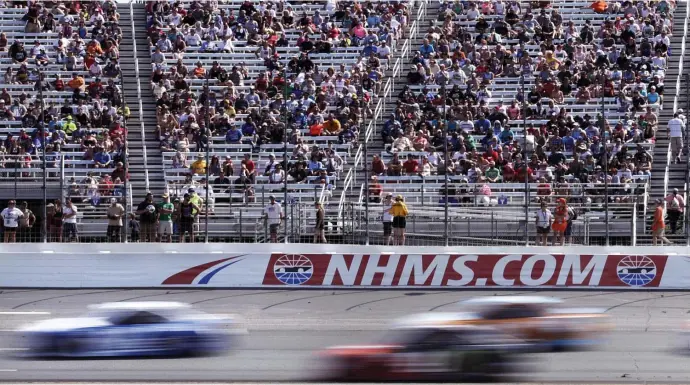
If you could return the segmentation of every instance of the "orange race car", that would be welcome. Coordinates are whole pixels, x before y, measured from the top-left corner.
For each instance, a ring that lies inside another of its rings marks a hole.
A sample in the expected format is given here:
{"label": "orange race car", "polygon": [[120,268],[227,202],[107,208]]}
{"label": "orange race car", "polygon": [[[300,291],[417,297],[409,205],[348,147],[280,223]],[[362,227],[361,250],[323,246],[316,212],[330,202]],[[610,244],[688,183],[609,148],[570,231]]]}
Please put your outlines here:
{"label": "orange race car", "polygon": [[457,314],[457,319],[449,321],[454,325],[476,324],[495,327],[507,333],[548,351],[564,351],[579,350],[592,347],[601,342],[603,334],[610,329],[609,317],[600,309],[584,308],[562,308],[556,307],[563,301],[554,298],[535,296],[493,296],[476,298],[460,303],[471,312]]}

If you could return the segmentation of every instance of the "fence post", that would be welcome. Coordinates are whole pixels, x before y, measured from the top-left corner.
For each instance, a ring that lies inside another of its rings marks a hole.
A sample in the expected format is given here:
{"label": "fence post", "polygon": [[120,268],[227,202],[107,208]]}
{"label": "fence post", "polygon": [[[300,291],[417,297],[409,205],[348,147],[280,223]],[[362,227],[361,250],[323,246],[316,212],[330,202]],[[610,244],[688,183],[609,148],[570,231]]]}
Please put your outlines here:
{"label": "fence post", "polygon": [[240,208],[239,213],[239,221],[240,227],[239,225],[240,238],[240,242],[243,242],[243,228],[242,223],[244,223],[243,220],[243,212]]}
{"label": "fence post", "polygon": [[637,238],[637,228],[636,230],[637,224],[637,196],[635,196],[633,204],[632,214],[631,221],[631,244],[632,246],[636,246]]}

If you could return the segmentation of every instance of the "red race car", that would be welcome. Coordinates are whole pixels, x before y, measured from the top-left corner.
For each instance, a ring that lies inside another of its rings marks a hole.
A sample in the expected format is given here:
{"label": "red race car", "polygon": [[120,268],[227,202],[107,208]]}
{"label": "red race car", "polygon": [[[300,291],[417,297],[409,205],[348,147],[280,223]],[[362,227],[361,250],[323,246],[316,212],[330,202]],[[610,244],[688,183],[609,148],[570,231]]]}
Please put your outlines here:
{"label": "red race car", "polygon": [[328,380],[345,381],[461,381],[487,379],[493,379],[513,373],[516,367],[515,362],[519,354],[528,350],[528,346],[492,328],[465,325],[448,327],[440,326],[419,326],[405,325],[392,329],[381,343],[376,345],[331,347],[321,353],[321,359],[326,362],[324,375]]}

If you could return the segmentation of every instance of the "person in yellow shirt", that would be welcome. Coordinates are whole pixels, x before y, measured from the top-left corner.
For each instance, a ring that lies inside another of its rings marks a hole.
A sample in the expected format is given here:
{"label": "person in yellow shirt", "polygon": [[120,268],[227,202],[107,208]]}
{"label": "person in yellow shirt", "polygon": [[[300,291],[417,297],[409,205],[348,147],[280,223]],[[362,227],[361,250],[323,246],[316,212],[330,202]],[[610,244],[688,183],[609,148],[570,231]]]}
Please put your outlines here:
{"label": "person in yellow shirt", "polygon": [[205,175],[206,173],[206,162],[204,158],[203,154],[198,154],[196,159],[190,166],[191,172],[194,174]]}
{"label": "person in yellow shirt", "polygon": [[323,133],[326,135],[336,135],[340,134],[341,130],[341,126],[340,122],[331,115],[327,121],[323,123]]}
{"label": "person in yellow shirt", "polygon": [[406,218],[408,214],[408,210],[406,204],[404,203],[404,199],[400,194],[395,198],[395,202],[393,203],[389,212],[393,217],[393,221],[392,223],[394,239],[394,245],[404,245],[405,239]]}
{"label": "person in yellow shirt", "polygon": [[[188,193],[190,196],[190,202],[196,205],[199,209],[204,205],[204,201],[195,190],[194,188],[190,188],[188,189]],[[192,214],[196,217],[198,213],[199,210],[198,211],[195,207],[192,212]],[[197,221],[198,223],[198,217],[197,219],[196,223]]]}
{"label": "person in yellow shirt", "polygon": [[125,123],[127,122],[131,115],[131,113],[130,108],[126,105],[120,105],[122,106],[118,107],[117,112],[118,114],[123,116],[124,118]]}
{"label": "person in yellow shirt", "polygon": [[67,115],[66,121],[63,126],[63,128],[64,132],[68,135],[72,135],[77,129],[77,125],[73,122],[73,118],[70,114],[68,117]]}

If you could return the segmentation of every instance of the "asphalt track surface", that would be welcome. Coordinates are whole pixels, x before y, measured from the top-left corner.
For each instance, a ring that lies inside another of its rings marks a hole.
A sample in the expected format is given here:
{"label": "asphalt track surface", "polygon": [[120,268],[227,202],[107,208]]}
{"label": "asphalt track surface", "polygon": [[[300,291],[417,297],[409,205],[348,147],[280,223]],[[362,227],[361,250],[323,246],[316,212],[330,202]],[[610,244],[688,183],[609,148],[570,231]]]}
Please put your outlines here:
{"label": "asphalt track surface", "polygon": [[[370,342],[382,333],[392,319],[417,312],[458,310],[456,301],[477,296],[524,294],[528,292],[486,291],[412,291],[354,290],[348,291],[248,290],[6,290],[0,292],[0,330],[7,333],[25,323],[53,317],[73,316],[83,312],[89,304],[113,301],[164,300],[188,302],[207,312],[240,315],[249,331],[241,347],[228,356],[216,357],[163,359],[27,360],[12,358],[11,338],[0,337],[0,381],[163,381],[170,382],[310,381],[318,367],[313,353],[327,346]],[[690,356],[675,355],[671,349],[679,343],[679,332],[690,315],[690,292],[594,291],[548,291],[537,294],[560,297],[566,301],[565,306],[605,308],[613,318],[615,329],[604,344],[596,351],[573,353],[541,354],[530,357],[530,372],[521,376],[524,382],[651,383],[690,383]]]}

